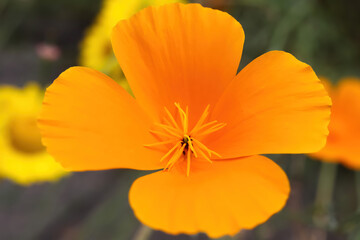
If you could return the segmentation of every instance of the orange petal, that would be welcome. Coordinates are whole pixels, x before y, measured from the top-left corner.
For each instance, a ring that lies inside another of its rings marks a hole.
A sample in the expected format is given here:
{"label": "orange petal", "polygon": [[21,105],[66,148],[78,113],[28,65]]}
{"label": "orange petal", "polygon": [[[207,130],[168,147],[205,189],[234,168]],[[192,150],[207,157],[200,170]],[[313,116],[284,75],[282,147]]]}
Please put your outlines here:
{"label": "orange petal", "polygon": [[163,154],[145,148],[142,144],[155,142],[148,130],[151,124],[148,117],[140,108],[134,99],[114,81],[102,73],[83,67],[75,67],[69,69],[60,75],[51,86],[47,89],[39,122],[39,126],[42,133],[44,143],[49,153],[66,168],[72,170],[97,170],[115,168],[154,169],[160,169],[159,160]]}
{"label": "orange petal", "polygon": [[[155,229],[164,231],[171,234],[187,233],[192,234],[203,232],[214,238],[229,234],[233,235],[242,229],[250,229],[265,221],[271,216],[283,208],[288,197],[290,189],[288,180],[281,168],[268,158],[261,156],[253,156],[229,161],[216,161],[211,164],[207,163],[192,163],[190,175],[187,177],[184,171],[157,172],[137,179],[132,186],[129,195],[129,201],[138,219],[145,224]],[[183,165],[186,170],[186,164]]]}
{"label": "orange petal", "polygon": [[278,153],[299,153],[316,152],[324,146],[328,132],[327,128],[330,116],[330,109],[331,101],[324,88],[310,66],[298,60],[289,53],[278,51],[271,51],[257,58],[242,70],[227,89],[212,113],[212,117],[222,123],[227,123],[227,127],[212,136],[204,143],[211,149],[217,152],[224,158],[230,158],[257,154]]}
{"label": "orange petal", "polygon": [[330,97],[331,97],[332,91],[332,84],[330,80],[322,76],[319,76],[319,79],[324,86],[325,89]]}
{"label": "orange petal", "polygon": [[177,3],[156,7],[150,7],[143,10],[128,20],[120,21],[114,29],[112,36],[112,42],[115,54],[139,103],[158,122],[159,116],[164,114],[164,106],[170,110],[174,108],[174,102],[178,102],[184,107],[189,106],[190,124],[194,124],[209,103],[213,107],[224,90],[236,74],[241,56],[244,39],[244,33],[240,24],[232,17],[226,13],[216,10],[205,8],[198,4],[182,4]]}
{"label": "orange petal", "polygon": [[312,156],[320,158],[326,161],[335,162],[339,162],[344,164],[351,168],[360,169],[360,123],[360,79],[356,78],[345,78],[340,81],[339,86],[335,88],[331,88],[331,95],[333,102],[333,104],[330,125],[329,126],[330,133],[327,139],[326,145],[322,150]]}

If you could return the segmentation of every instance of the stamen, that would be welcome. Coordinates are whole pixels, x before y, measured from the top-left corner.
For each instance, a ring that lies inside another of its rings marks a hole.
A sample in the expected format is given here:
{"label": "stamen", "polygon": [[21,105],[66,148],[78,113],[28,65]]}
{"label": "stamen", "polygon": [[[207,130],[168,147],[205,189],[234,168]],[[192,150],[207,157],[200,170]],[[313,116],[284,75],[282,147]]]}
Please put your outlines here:
{"label": "stamen", "polygon": [[152,147],[164,145],[171,143],[177,142],[179,140],[171,140],[167,141],[165,141],[149,144],[143,145],[146,147],[150,147],[150,148]]}
{"label": "stamen", "polygon": [[216,119],[215,121],[210,122],[201,126],[196,129],[194,128],[190,133],[190,135],[195,134],[201,130],[206,128],[212,125],[217,123]]}
{"label": "stamen", "polygon": [[180,137],[181,136],[181,132],[178,131],[178,129],[175,129],[169,126],[158,123],[153,124],[161,128],[170,134],[176,137]]}
{"label": "stamen", "polygon": [[175,128],[179,129],[179,127],[175,120],[169,111],[166,107],[164,107],[167,114],[170,120],[174,126]]}
{"label": "stamen", "polygon": [[188,105],[186,108],[186,112],[184,116],[185,117],[184,132],[185,133],[189,132],[188,131],[188,123],[189,125],[188,116]]}
{"label": "stamen", "polygon": [[160,135],[166,137],[173,138],[174,136],[167,133],[162,132],[154,130],[149,130],[149,132],[155,135]]}
{"label": "stamen", "polygon": [[211,153],[207,147],[199,141],[195,139],[192,140],[197,144],[199,149],[201,150],[201,149],[206,151],[210,157],[211,155]]}
{"label": "stamen", "polygon": [[165,118],[164,119],[164,124],[167,125],[171,126],[172,124],[172,123],[169,119]]}
{"label": "stamen", "polygon": [[225,123],[221,123],[219,124],[218,124],[212,127],[201,133],[196,134],[199,136],[208,135],[221,129],[227,125]]}
{"label": "stamen", "polygon": [[207,106],[204,111],[196,125],[194,127],[192,131],[192,132],[196,131],[197,128],[202,125],[208,115],[208,112],[210,105],[207,105]]}
{"label": "stamen", "polygon": [[178,115],[180,115],[181,123],[184,128],[185,124],[185,116],[186,114],[182,109],[179,103],[175,103],[175,105],[177,108],[180,114]]}
{"label": "stamen", "polygon": [[212,162],[208,156],[206,156],[206,155],[198,146],[198,150],[200,154],[201,155],[202,155],[204,159],[211,163],[212,163]]}
{"label": "stamen", "polygon": [[175,146],[168,151],[160,160],[161,163],[164,159],[165,159],[172,154],[173,151],[181,145],[181,142],[178,142]]}
{"label": "stamen", "polygon": [[212,153],[213,154],[221,158],[220,154],[216,153],[215,151],[211,150],[208,148],[202,143],[198,140],[197,139],[193,139],[193,141],[199,146],[197,147],[204,149],[207,153],[208,151],[208,153],[211,158]]}
{"label": "stamen", "polygon": [[187,107],[183,110],[178,102],[174,104],[177,110],[174,117],[166,107],[164,107],[166,114],[163,120],[163,123],[155,123],[154,125],[160,128],[160,130],[150,130],[150,133],[161,139],[159,142],[145,145],[143,146],[150,148],[155,148],[159,146],[165,146],[170,144],[174,144],[159,161],[161,162],[168,158],[168,161],[164,167],[164,171],[170,171],[175,164],[186,161],[186,175],[189,176],[191,164],[192,156],[196,159],[200,156],[210,163],[212,163],[211,159],[212,155],[216,156],[220,158],[220,154],[206,147],[203,143],[196,139],[198,137],[210,134],[223,128],[226,124],[213,121],[206,123],[205,122],[209,114],[209,105],[207,106],[198,121],[192,129],[189,129],[189,108]]}
{"label": "stamen", "polygon": [[191,153],[189,150],[187,153],[187,176],[189,176],[190,172],[190,165],[191,157]]}
{"label": "stamen", "polygon": [[197,159],[197,154],[194,148],[192,143],[192,139],[187,135],[186,134],[184,138],[187,138],[188,139],[187,143],[190,149],[194,154],[194,155]]}
{"label": "stamen", "polygon": [[216,152],[211,150],[210,151],[211,153],[216,156],[220,158],[222,158],[222,156]]}
{"label": "stamen", "polygon": [[181,148],[177,150],[173,156],[169,161],[166,166],[165,169],[171,170],[171,169],[180,157],[181,157],[186,145],[184,143]]}

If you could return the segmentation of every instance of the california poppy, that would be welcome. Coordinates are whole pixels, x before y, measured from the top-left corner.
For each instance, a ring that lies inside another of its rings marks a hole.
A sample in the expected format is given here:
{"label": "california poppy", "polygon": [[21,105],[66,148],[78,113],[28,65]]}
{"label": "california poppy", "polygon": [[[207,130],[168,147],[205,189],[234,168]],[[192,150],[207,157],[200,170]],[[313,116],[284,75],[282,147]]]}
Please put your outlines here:
{"label": "california poppy", "polygon": [[139,220],[149,226],[172,234],[206,232],[211,238],[236,233],[241,229],[250,229],[265,221],[285,205],[290,189],[288,180],[282,169],[269,159],[256,154],[316,152],[325,144],[330,111],[330,99],[311,67],[285,52],[274,51],[261,55],[236,75],[242,52],[244,37],[242,26],[236,20],[226,13],[196,4],[171,4],[158,7],[148,7],[127,20],[120,21],[113,29],[112,40],[113,49],[135,96],[131,96],[110,78],[94,70],[82,67],[71,68],[62,73],[47,90],[41,116],[39,121],[44,142],[49,152],[66,168],[77,171],[122,168],[149,170],[164,169],[137,179],[133,184],[129,194],[130,204]]}
{"label": "california poppy", "polygon": [[322,79],[327,87],[329,94],[332,99],[333,103],[329,128],[330,132],[327,141],[326,146],[318,152],[312,155],[313,157],[330,162],[338,162],[354,169],[360,169],[360,148],[359,150],[360,139],[360,79],[353,77],[348,77],[340,80],[337,86],[332,86],[330,82],[326,79]]}
{"label": "california poppy", "polygon": [[45,148],[41,143],[41,139],[40,132],[37,126],[36,122],[41,106],[44,93],[36,83],[29,83],[24,88],[20,88],[8,85],[4,85],[0,86],[0,177],[8,179],[22,185],[27,185],[38,182],[49,181],[55,181],[68,173],[57,163],[56,163],[50,155],[46,152]]}

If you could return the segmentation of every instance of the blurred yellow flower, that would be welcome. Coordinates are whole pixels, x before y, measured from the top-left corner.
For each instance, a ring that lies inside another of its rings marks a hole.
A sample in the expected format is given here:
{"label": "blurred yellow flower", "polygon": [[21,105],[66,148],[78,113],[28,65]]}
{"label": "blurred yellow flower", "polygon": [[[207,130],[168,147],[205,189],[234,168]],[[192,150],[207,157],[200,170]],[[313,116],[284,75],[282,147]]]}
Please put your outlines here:
{"label": "blurred yellow flower", "polygon": [[43,93],[35,82],[27,85],[23,90],[12,86],[0,86],[0,177],[4,178],[8,178],[20,184],[26,185],[40,181],[51,181],[56,180],[67,173],[60,165],[53,160],[51,156],[47,154],[42,144],[39,130],[36,124],[37,116],[40,110],[43,97]]}
{"label": "blurred yellow flower", "polygon": [[335,87],[331,85],[330,81],[324,78],[320,79],[325,83],[325,85],[333,102],[329,127],[330,134],[328,136],[326,146],[320,151],[312,155],[314,157],[329,162],[336,162],[341,163],[353,169],[360,170],[360,147],[359,149],[360,141],[360,78],[348,77],[340,80],[337,86]]}
{"label": "blurred yellow flower", "polygon": [[92,68],[107,74],[120,83],[128,92],[130,89],[127,84],[119,65],[113,53],[110,38],[112,29],[119,20],[127,19],[128,18],[140,10],[150,5],[154,6],[177,2],[185,2],[187,1],[171,0],[133,0],[129,1],[125,0],[104,0],[102,9],[98,15],[94,23],[87,31],[81,44],[79,64],[84,66]]}

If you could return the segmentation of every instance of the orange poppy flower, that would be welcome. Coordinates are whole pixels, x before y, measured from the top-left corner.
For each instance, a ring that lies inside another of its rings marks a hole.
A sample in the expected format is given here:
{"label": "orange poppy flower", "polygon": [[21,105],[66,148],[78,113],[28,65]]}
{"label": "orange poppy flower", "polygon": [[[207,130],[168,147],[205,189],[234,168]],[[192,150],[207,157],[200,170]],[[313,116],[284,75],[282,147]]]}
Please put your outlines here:
{"label": "orange poppy flower", "polygon": [[311,156],[330,162],[338,162],[354,169],[360,169],[360,151],[359,147],[360,143],[360,79],[351,77],[342,79],[335,89],[327,79],[322,79],[326,87],[333,102],[331,117],[331,120],[329,126],[330,133],[327,139],[327,142],[325,147],[317,153],[313,154]]}
{"label": "orange poppy flower", "polygon": [[316,152],[325,144],[330,111],[330,99],[311,67],[284,52],[274,51],[261,55],[236,75],[243,47],[244,33],[241,25],[227,13],[203,7],[198,4],[171,4],[160,7],[149,7],[127,20],[121,21],[113,29],[112,42],[115,54],[135,95],[135,99],[110,78],[94,70],[82,67],[71,68],[61,74],[47,90],[39,123],[41,128],[44,142],[49,152],[66,168],[76,171],[124,168],[147,170],[164,169],[137,179],[132,186],[129,195],[130,204],[139,220],[149,226],[172,234],[206,232],[211,238],[236,233],[241,229],[250,229],[265,221],[285,205],[290,189],[288,180],[282,169],[269,159],[256,154]]}

